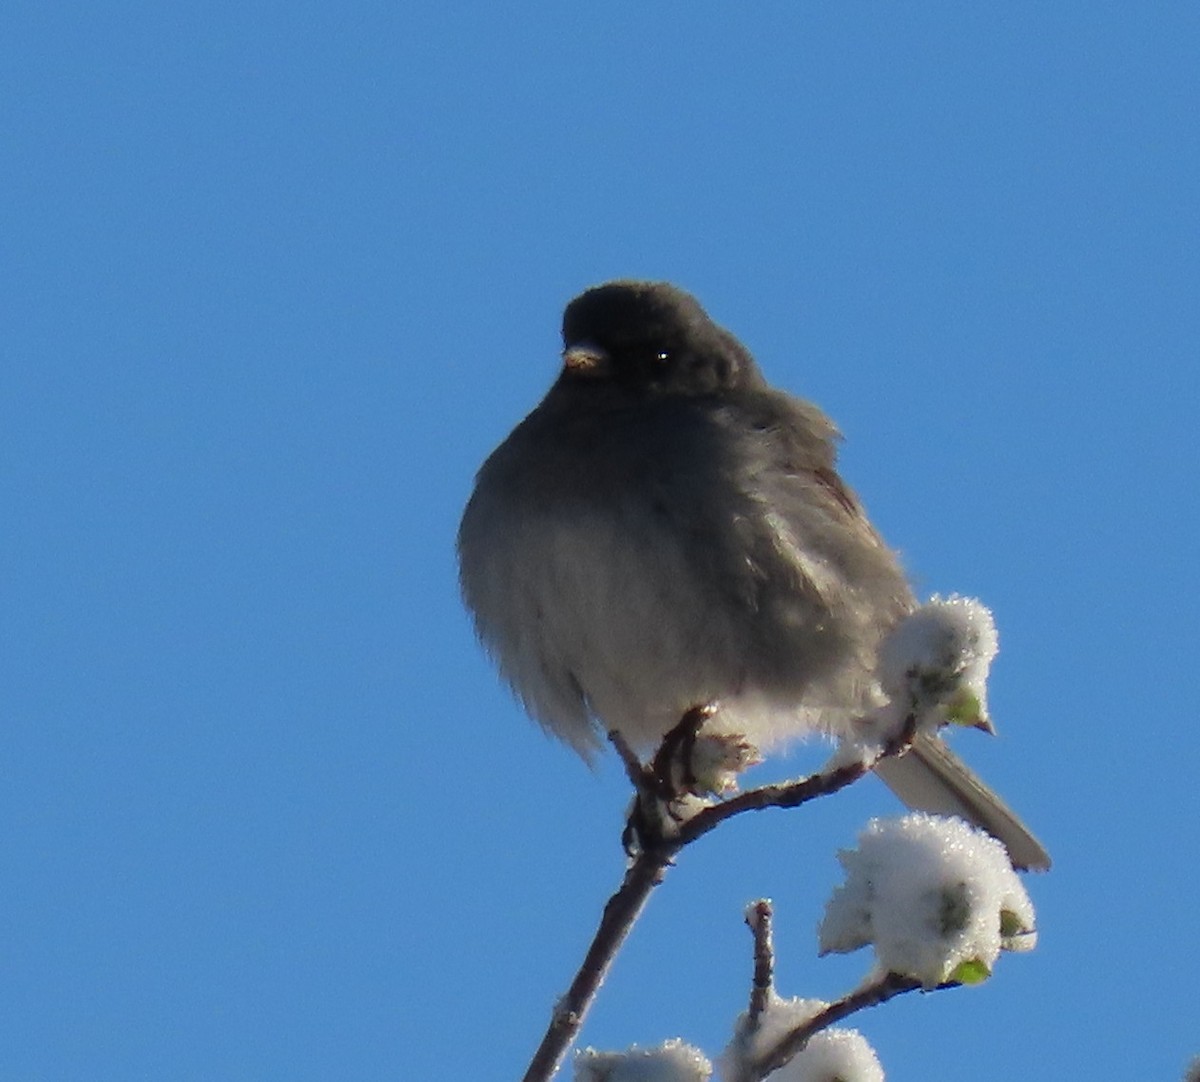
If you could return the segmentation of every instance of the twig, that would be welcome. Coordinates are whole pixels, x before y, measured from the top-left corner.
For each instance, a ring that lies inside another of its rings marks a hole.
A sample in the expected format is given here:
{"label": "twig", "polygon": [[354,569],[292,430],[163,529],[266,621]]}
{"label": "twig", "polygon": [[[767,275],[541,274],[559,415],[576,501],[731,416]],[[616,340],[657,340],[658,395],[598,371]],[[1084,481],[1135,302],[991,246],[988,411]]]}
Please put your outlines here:
{"label": "twig", "polygon": [[747,1067],[746,1082],[758,1082],[793,1059],[815,1034],[858,1011],[881,1004],[899,995],[922,988],[921,981],[889,972],[875,982],[833,1003],[804,1023],[792,1030]]}
{"label": "twig", "polygon": [[608,737],[618,754],[621,760],[627,776],[636,793],[640,795],[645,791],[648,783],[648,772],[622,734],[618,730],[613,730],[608,733]]}
{"label": "twig", "polygon": [[866,763],[855,763],[826,772],[817,773],[791,782],[769,785],[746,791],[736,796],[704,808],[696,813],[681,826],[679,836],[683,844],[688,844],[714,829],[722,822],[744,812],[769,808],[787,808],[796,807],[816,798],[834,793],[858,780],[871,770],[877,760]]}
{"label": "twig", "polygon": [[606,904],[599,926],[577,974],[563,999],[557,1004],[549,1027],[523,1078],[525,1082],[547,1082],[554,1074],[582,1026],[584,1018],[618,951],[645,904],[650,892],[660,883],[677,847],[674,843],[665,843],[652,849],[643,849],[630,864],[620,888]]}
{"label": "twig", "polygon": [[772,903],[766,899],[761,899],[747,908],[746,922],[752,932],[754,943],[754,970],[747,1017],[749,1032],[756,1030],[762,1016],[769,1004],[774,991],[774,950],[772,938],[772,926],[773,910]]}
{"label": "twig", "polygon": [[[642,764],[618,732],[609,734],[637,794],[637,808],[626,827],[625,840],[636,834],[639,844],[619,890],[609,899],[590,947],[568,991],[556,1007],[549,1026],[523,1078],[523,1082],[549,1082],[581,1028],[587,1012],[616,955],[655,886],[659,884],[679,851],[729,818],[742,812],[770,807],[794,807],[842,789],[868,773],[881,758],[906,752],[915,733],[916,716],[908,717],[902,732],[871,758],[784,784],[761,787],[705,808],[681,823],[678,830],[668,835],[648,825],[654,818],[643,813],[656,797],[669,802],[674,793],[662,792],[664,779],[656,777],[654,769]],[[675,749],[694,738],[709,713],[698,708],[687,712],[667,738]]]}
{"label": "twig", "polygon": [[759,787],[701,809],[680,827],[679,838],[681,846],[688,844],[712,830],[723,821],[744,812],[769,808],[789,808],[799,806],[811,800],[837,792],[869,773],[881,759],[903,755],[909,750],[916,733],[917,715],[913,712],[907,716],[900,732],[879,749],[876,754],[846,765],[789,782]]}

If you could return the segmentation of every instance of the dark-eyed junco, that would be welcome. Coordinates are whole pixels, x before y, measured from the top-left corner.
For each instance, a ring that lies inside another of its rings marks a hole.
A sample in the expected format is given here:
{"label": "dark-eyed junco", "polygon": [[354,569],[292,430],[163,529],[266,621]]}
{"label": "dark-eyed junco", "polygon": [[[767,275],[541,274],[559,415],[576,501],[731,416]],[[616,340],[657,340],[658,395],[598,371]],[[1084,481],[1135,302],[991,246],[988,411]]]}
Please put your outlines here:
{"label": "dark-eyed junco", "polygon": [[[586,291],[569,303],[563,318],[563,369],[546,396],[484,463],[462,521],[458,540],[463,593],[484,643],[532,717],[587,758],[614,729],[636,750],[651,751],[691,707],[718,704],[709,724],[715,731],[742,734],[764,750],[796,734],[838,731],[878,702],[876,663],[881,639],[915,604],[904,574],[835,470],[835,427],[817,407],[769,387],[745,346],[712,321],[692,295],[664,282],[614,281]],[[1001,838],[1018,867],[1047,867],[1048,855],[1018,819],[936,736],[925,735],[907,756],[881,764],[879,772],[906,802],[919,809],[962,815]]]}

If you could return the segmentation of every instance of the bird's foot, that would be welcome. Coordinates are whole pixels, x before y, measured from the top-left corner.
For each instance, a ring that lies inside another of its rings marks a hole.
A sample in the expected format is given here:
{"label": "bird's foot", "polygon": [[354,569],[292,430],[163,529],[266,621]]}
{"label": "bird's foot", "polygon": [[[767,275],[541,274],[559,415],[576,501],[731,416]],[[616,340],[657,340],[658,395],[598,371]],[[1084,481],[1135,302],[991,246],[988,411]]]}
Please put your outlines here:
{"label": "bird's foot", "polygon": [[[619,732],[612,732],[608,735],[621,756],[635,791],[635,798],[621,838],[628,855],[659,846],[672,836],[698,798],[715,791],[708,763],[712,755],[698,756],[697,749],[702,727],[716,711],[714,704],[691,707],[673,728],[666,733],[654,757],[646,764],[639,760]],[[723,737],[717,739],[724,742],[732,739],[745,754],[739,756],[740,761],[750,761],[754,753],[744,741]],[[702,758],[706,768],[701,769],[697,760]]]}

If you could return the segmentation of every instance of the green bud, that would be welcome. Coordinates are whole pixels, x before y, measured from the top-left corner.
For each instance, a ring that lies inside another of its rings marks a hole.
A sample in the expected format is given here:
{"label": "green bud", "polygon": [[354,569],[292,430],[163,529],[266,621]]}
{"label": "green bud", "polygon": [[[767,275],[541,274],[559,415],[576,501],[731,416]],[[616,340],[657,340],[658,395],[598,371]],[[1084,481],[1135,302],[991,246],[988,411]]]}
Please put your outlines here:
{"label": "green bud", "polygon": [[949,981],[965,985],[977,985],[989,978],[992,970],[980,959],[965,960],[957,966],[949,976]]}
{"label": "green bud", "polygon": [[949,723],[965,727],[984,728],[988,726],[987,720],[982,716],[982,707],[978,696],[969,687],[961,687],[949,701],[945,709],[945,716]]}

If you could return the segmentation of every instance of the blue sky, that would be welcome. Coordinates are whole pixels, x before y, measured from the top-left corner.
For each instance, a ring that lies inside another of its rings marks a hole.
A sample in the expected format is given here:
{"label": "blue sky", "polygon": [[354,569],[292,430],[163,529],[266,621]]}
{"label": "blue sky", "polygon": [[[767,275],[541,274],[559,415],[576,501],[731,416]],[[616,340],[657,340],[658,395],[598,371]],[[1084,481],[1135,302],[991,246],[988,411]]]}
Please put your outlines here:
{"label": "blue sky", "polygon": [[[619,874],[624,785],[611,763],[591,774],[523,718],[479,652],[457,597],[452,537],[476,467],[554,378],[560,308],[580,288],[616,275],[668,278],[689,288],[749,345],[772,380],[823,405],[846,433],[842,465],[923,592],[968,592],[993,606],[1002,638],[990,696],[1000,738],[963,734],[957,745],[1031,821],[1055,854],[1055,872],[1030,881],[1043,939],[1036,954],[1006,958],[985,987],[899,1001],[860,1019],[892,1078],[1177,1078],[1200,1044],[1195,1007],[1199,731],[1195,722],[1200,176],[1200,12],[1190,4],[529,4],[518,7],[364,3],[36,4],[13,0],[0,18],[3,343],[0,348],[0,1080],[518,1078]],[[844,847],[868,818],[897,808],[873,780],[813,809],[732,824],[685,854],[626,946],[583,1036],[609,1049],[679,1035],[716,1053],[746,998],[750,965],[742,905],[763,894],[777,903],[781,992],[833,998],[857,980],[866,959],[815,959],[815,927]]]}

